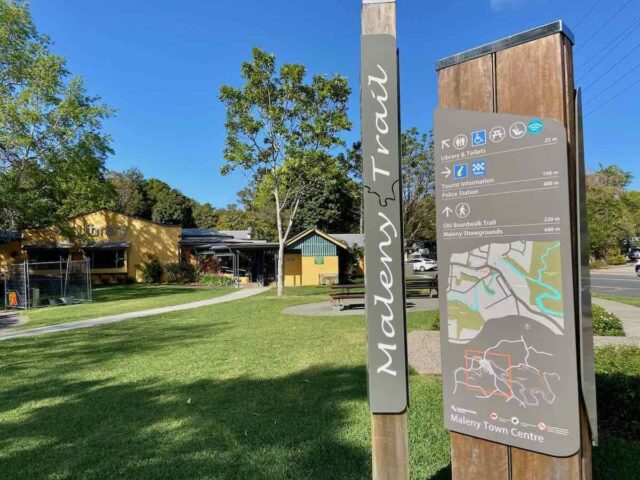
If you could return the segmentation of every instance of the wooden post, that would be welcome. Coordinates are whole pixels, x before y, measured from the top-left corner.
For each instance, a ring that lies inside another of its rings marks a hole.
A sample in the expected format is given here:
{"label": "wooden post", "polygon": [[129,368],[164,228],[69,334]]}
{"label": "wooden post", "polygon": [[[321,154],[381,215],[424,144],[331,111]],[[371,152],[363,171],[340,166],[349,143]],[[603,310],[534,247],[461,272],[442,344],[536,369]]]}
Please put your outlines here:
{"label": "wooden post", "polygon": [[[372,432],[372,479],[377,480],[409,480],[408,440],[407,411],[397,414],[372,414],[371,418]],[[395,0],[382,0],[373,2],[365,2],[362,6],[362,34],[387,34],[396,37],[396,7]]]}
{"label": "wooden post", "polygon": [[[569,175],[575,175],[576,156],[575,135],[576,125],[572,46],[570,35],[559,21],[553,28],[541,28],[538,35],[524,34],[497,42],[491,46],[457,55],[438,62],[439,107],[552,118],[564,124],[568,132]],[[582,449],[573,456],[562,458],[544,455],[456,433],[451,433],[452,475],[454,480],[541,479],[591,480],[591,440],[587,418],[581,401],[581,427]],[[579,233],[575,228],[575,203],[572,207],[572,237],[577,238]],[[574,258],[574,268],[576,272],[579,259]],[[571,198],[576,198],[575,191],[571,191]]]}

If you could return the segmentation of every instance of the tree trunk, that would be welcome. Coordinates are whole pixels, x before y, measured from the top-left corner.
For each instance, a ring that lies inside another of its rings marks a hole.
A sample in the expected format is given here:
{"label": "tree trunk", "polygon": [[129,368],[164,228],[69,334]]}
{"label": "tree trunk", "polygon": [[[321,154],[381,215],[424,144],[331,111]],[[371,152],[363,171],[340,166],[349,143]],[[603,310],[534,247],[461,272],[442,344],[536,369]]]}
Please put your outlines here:
{"label": "tree trunk", "polygon": [[278,234],[278,242],[279,246],[278,250],[277,267],[277,296],[280,297],[284,295],[284,253],[286,237],[283,233],[282,216],[278,187],[277,181],[273,192],[276,205],[276,218]]}
{"label": "tree trunk", "polygon": [[284,242],[280,240],[279,245],[277,264],[277,296],[283,296],[284,294]]}

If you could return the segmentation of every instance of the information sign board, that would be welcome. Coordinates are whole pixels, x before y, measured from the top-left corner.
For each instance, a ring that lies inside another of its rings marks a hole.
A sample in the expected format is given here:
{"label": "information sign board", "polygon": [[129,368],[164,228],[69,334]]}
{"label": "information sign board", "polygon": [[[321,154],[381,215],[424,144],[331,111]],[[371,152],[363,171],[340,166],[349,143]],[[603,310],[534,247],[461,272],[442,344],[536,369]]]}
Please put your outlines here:
{"label": "information sign board", "polygon": [[511,115],[439,109],[435,112],[436,150],[436,194],[443,389],[445,426],[450,430],[550,455],[567,456],[577,453],[580,446],[578,379],[572,257],[569,180],[566,128],[552,119]]}
{"label": "information sign board", "polygon": [[396,40],[391,34],[362,35],[362,62],[361,81],[364,206],[366,306],[367,324],[369,401],[372,413],[400,413],[407,409],[407,374],[404,284],[404,269],[400,164],[400,133],[398,99],[398,78]]}

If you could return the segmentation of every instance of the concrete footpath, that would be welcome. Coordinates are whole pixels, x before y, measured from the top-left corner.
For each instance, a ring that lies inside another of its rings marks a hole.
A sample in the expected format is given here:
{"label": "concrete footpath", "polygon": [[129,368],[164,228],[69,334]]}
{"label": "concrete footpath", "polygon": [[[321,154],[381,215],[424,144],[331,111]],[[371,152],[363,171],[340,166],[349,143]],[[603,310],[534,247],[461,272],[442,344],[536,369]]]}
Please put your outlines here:
{"label": "concrete footpath", "polygon": [[239,300],[260,294],[270,289],[270,287],[257,287],[259,288],[242,289],[232,293],[211,299],[176,305],[114,315],[54,325],[16,331],[0,333],[0,340],[4,340],[15,338],[38,336],[58,332],[78,329],[120,322],[127,320],[193,309],[223,303]]}
{"label": "concrete footpath", "polygon": [[[407,338],[409,364],[418,372],[422,374],[441,374],[440,349],[440,332],[434,331],[411,331]],[[617,346],[640,346],[640,308],[616,302],[593,297],[591,302],[604,308],[617,316],[621,319],[626,337],[594,336],[594,344],[596,348],[610,345]]]}

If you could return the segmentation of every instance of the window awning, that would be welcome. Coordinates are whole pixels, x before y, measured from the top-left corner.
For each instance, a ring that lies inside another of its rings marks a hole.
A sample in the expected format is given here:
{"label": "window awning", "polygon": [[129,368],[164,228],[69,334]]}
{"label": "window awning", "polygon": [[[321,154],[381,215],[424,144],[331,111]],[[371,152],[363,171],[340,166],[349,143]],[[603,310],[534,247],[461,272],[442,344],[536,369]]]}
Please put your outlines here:
{"label": "window awning", "polygon": [[26,244],[21,247],[25,250],[69,250],[74,246],[69,243],[64,243],[62,244]]}
{"label": "window awning", "polygon": [[89,244],[84,244],[83,247],[84,250],[109,250],[122,249],[126,249],[130,246],[130,242],[126,241],[118,241],[120,242],[113,241],[109,242],[108,240],[103,242],[97,242]]}

